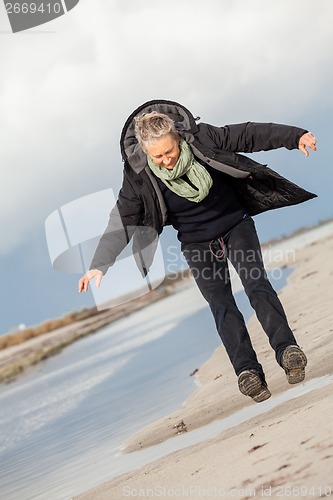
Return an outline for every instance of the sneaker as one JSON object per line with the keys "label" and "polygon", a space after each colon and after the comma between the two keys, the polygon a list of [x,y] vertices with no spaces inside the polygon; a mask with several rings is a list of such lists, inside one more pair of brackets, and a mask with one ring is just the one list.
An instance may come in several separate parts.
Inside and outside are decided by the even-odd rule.
{"label": "sneaker", "polygon": [[281,360],[281,366],[285,371],[289,384],[295,384],[303,381],[305,377],[305,368],[307,364],[307,360],[306,356],[302,350],[296,345],[287,346],[283,352]]}
{"label": "sneaker", "polygon": [[256,370],[251,369],[249,370],[245,370],[241,372],[238,378],[238,383],[239,389],[241,393],[252,398],[256,402],[261,402],[268,399],[271,395],[263,376]]}

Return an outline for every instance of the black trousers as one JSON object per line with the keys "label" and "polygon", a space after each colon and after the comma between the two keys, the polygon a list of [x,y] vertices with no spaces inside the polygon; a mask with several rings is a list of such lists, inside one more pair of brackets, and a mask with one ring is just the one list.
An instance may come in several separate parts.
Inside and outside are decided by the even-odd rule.
{"label": "black trousers", "polygon": [[[244,319],[236,304],[232,293],[227,259],[232,263],[240,278],[251,305],[255,311],[258,319],[268,337],[271,346],[275,352],[277,362],[281,365],[281,357],[284,349],[289,345],[296,345],[296,340],[288,324],[286,316],[281,303],[275,291],[268,280],[264,267],[260,245],[252,217],[247,217],[228,232],[219,242],[182,243],[182,250],[198,286],[202,294],[207,301],[213,314],[218,332],[237,375],[246,369],[256,369],[263,375],[263,370],[254,351]],[[224,259],[221,254],[223,247],[224,242]]]}

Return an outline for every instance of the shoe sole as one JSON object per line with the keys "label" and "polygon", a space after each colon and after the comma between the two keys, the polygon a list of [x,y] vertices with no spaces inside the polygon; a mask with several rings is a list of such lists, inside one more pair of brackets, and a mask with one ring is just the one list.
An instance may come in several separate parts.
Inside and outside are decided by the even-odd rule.
{"label": "shoe sole", "polygon": [[307,359],[305,354],[297,347],[290,347],[286,348],[286,352],[284,352],[282,359],[282,367],[284,368],[287,378],[289,384],[294,384],[299,383],[303,381],[305,377],[305,368],[307,364]]}
{"label": "shoe sole", "polygon": [[261,402],[267,400],[271,395],[271,394],[268,388],[264,386],[259,376],[259,375],[247,371],[242,373],[239,377],[238,382],[239,389],[242,394],[250,397],[256,402]]}

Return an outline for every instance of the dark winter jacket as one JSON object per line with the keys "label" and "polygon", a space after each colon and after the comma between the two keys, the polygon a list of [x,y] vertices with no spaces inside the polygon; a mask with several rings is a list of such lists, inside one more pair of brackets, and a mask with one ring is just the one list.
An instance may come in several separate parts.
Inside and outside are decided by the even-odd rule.
{"label": "dark winter jacket", "polygon": [[146,155],[139,146],[134,133],[134,116],[156,110],[166,114],[172,118],[181,137],[187,141],[196,157],[200,160],[230,176],[232,184],[237,196],[249,215],[255,215],[262,212],[303,202],[316,196],[291,182],[269,168],[241,154],[275,149],[284,147],[290,150],[298,147],[300,137],[308,131],[295,127],[271,123],[255,123],[249,122],[218,127],[204,123],[199,123],[185,107],[175,102],[162,100],[153,100],[139,107],[127,120],[122,131],[120,144],[124,165],[123,184],[118,197],[117,204],[111,212],[108,226],[99,243],[90,267],[100,269],[105,273],[133,236],[133,253],[141,273],[146,275],[152,262],[159,235],[167,222],[167,211],[162,195],[155,178],[147,165]]}

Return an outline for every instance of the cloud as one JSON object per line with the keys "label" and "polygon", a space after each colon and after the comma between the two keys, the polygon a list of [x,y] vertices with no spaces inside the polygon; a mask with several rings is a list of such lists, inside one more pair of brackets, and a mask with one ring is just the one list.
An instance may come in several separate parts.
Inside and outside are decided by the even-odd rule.
{"label": "cloud", "polygon": [[93,4],[81,1],[70,13],[47,25],[53,33],[2,35],[0,98],[0,112],[2,127],[0,146],[1,172],[1,199],[0,230],[2,235],[0,253],[6,254],[24,242],[35,227],[42,224],[49,214],[64,203],[99,190],[119,186],[121,178],[121,164],[118,144],[121,128],[129,113],[144,101],[156,98],[169,98],[182,102],[206,121],[221,124],[249,119],[291,122],[296,123],[306,110],[309,116],[323,111],[331,101],[332,76],[333,67],[331,59],[333,8],[330,0],[322,0],[318,6],[308,0],[269,2],[259,0],[227,2],[190,0],[162,2],[147,0],[131,2],[94,0]]}

